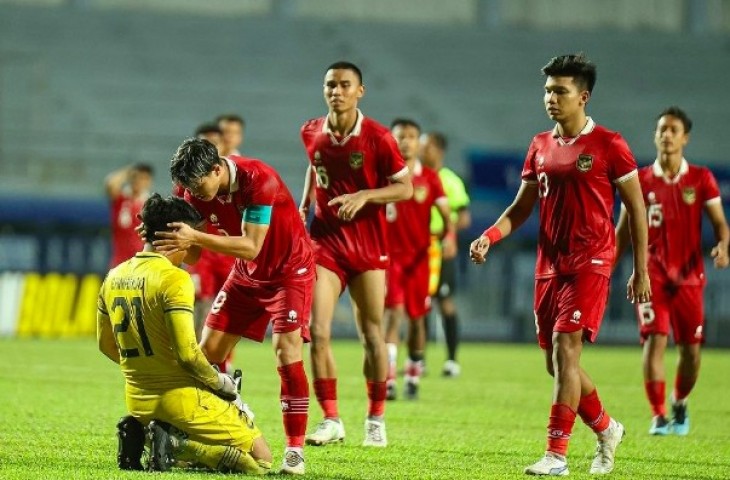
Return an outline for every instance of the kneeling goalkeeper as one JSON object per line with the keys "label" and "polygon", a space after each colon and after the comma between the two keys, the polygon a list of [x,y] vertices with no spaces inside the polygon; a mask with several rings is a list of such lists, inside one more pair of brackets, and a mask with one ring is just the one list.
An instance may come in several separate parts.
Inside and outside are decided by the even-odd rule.
{"label": "kneeling goalkeeper", "polygon": [[141,460],[146,434],[150,441],[149,469],[166,471],[177,461],[206,466],[213,470],[254,474],[266,474],[271,467],[271,453],[260,431],[249,417],[230,401],[236,400],[236,387],[232,378],[215,370],[205,358],[196,341],[193,318],[194,286],[189,274],[178,267],[185,259],[187,252],[178,252],[166,256],[156,252],[151,244],[155,232],[170,230],[168,223],[182,222],[195,227],[202,218],[193,207],[180,198],[163,198],[155,193],[144,205],[141,216],[146,237],[145,249],[110,271],[102,285],[98,300],[97,333],[99,350],[120,366],[125,379],[126,406],[130,414],[119,422],[119,467],[123,469],[143,469]]}

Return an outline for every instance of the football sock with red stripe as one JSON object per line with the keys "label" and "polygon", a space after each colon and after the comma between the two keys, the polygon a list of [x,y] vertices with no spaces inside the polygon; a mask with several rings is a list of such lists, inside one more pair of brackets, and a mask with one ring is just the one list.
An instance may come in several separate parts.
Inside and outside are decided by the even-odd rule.
{"label": "football sock with red stripe", "polygon": [[309,385],[302,360],[278,368],[281,381],[280,397],[285,434],[287,438],[287,447],[303,447],[307,423],[309,403]]}
{"label": "football sock with red stripe", "polygon": [[611,417],[604,410],[596,389],[595,389],[589,394],[581,397],[578,408],[578,413],[585,424],[591,428],[595,433],[599,433],[605,430],[609,426]]}
{"label": "football sock with red stripe", "polygon": [[572,430],[576,417],[576,412],[571,409],[568,405],[562,404],[553,404],[551,408],[548,427],[547,444],[546,451],[562,456],[567,455],[568,446]]}
{"label": "football sock with red stripe", "polygon": [[324,413],[325,418],[335,419],[339,418],[337,399],[337,378],[323,378],[314,380],[314,389],[317,400]]}
{"label": "football sock with red stripe", "polygon": [[649,401],[654,416],[666,416],[665,395],[665,381],[644,381],[646,394]]}

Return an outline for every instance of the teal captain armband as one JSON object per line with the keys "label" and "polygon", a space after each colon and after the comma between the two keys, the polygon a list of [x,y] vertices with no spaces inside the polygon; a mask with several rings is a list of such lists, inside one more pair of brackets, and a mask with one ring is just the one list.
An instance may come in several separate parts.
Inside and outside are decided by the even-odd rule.
{"label": "teal captain armband", "polygon": [[269,225],[271,220],[272,206],[268,205],[253,205],[246,208],[243,214],[243,218],[244,222],[249,223],[265,225]]}

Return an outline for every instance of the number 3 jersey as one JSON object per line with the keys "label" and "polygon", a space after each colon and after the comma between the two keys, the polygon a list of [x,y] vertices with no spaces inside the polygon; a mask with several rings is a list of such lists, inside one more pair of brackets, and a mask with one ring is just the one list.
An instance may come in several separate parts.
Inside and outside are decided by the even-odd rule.
{"label": "number 3 jersey", "polygon": [[349,258],[367,257],[376,259],[381,258],[387,263],[387,248],[386,227],[383,205],[367,203],[351,221],[344,221],[337,216],[339,205],[328,206],[329,201],[341,195],[355,193],[362,190],[375,189],[387,186],[391,181],[406,175],[408,170],[392,135],[386,127],[366,117],[358,110],[356,123],[351,133],[343,138],[337,137],[330,129],[326,117],[309,120],[301,127],[301,137],[315,176],[316,184],[315,193],[316,197],[315,214],[310,231],[312,239],[321,247]]}
{"label": "number 3 jersey", "polygon": [[649,270],[652,283],[658,282],[676,285],[704,285],[705,281],[703,256],[701,242],[701,226],[703,209],[706,205],[721,202],[720,192],[715,178],[707,168],[688,164],[683,158],[678,173],[673,179],[665,176],[658,161],[640,170],[639,176],[648,217]]}
{"label": "number 3 jersey", "polygon": [[[103,317],[108,316],[120,354],[120,366],[126,380],[128,396],[151,391],[163,391],[175,388],[193,386],[197,384],[192,375],[179,366],[173,348],[174,342],[178,342],[177,348],[195,350],[196,343],[193,322],[194,286],[188,273],[172,264],[165,256],[151,252],[140,252],[110,271],[101,288],[98,300],[99,321],[108,321]],[[173,322],[177,331],[172,335]]]}
{"label": "number 3 jersey", "polygon": [[631,178],[637,174],[637,166],[632,153],[621,135],[598,125],[588,116],[586,125],[577,137],[569,139],[561,138],[556,128],[536,135],[529,148],[521,175],[524,182],[539,184],[539,216],[540,224],[535,278],[547,278],[587,271],[610,277],[615,251],[615,238],[613,216],[615,185]]}

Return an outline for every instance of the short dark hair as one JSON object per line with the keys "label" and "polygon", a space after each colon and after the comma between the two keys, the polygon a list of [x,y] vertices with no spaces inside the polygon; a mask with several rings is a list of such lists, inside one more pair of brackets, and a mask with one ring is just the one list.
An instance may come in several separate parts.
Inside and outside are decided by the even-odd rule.
{"label": "short dark hair", "polygon": [[437,147],[445,152],[448,147],[448,139],[444,133],[436,131],[427,133],[428,137],[432,140]]}
{"label": "short dark hair", "polygon": [[419,124],[415,121],[409,118],[402,118],[400,117],[395,119],[391,123],[390,128],[391,130],[397,126],[408,127],[413,127],[417,129],[420,134],[421,128]]}
{"label": "short dark hair", "polygon": [[185,187],[195,186],[200,179],[210,173],[213,169],[215,165],[221,163],[217,148],[208,140],[196,138],[188,138],[180,145],[171,160],[170,171],[171,177],[174,182]]}
{"label": "short dark hair", "polygon": [[576,54],[571,54],[554,57],[541,69],[542,73],[546,76],[566,76],[573,77],[575,83],[580,87],[592,93],[597,77],[596,65],[589,61],[583,52]]}
{"label": "short dark hair", "polygon": [[350,70],[356,74],[361,85],[363,84],[363,78],[362,71],[353,63],[346,61],[338,61],[330,65],[329,65],[325,71],[325,75],[328,70],[335,70],[339,69]]}
{"label": "short dark hair", "polygon": [[161,231],[168,231],[171,229],[167,225],[173,222],[183,222],[193,227],[197,227],[203,219],[195,208],[184,200],[178,197],[170,196],[164,199],[159,193],[155,193],[146,200],[141,212],[141,218],[145,232],[145,240],[150,243],[156,239],[155,234]]}
{"label": "short dark hair", "polygon": [[194,133],[196,137],[200,137],[201,135],[212,134],[210,133],[222,134],[222,131],[218,124],[213,122],[207,122],[199,125],[196,129]]}
{"label": "short dark hair", "polygon": [[139,172],[148,174],[151,176],[155,175],[154,174],[154,169],[150,164],[144,163],[136,163],[132,165],[131,170]]}
{"label": "short dark hair", "polygon": [[658,115],[656,119],[657,121],[663,117],[668,115],[679,119],[683,124],[685,133],[690,133],[693,123],[686,113],[679,106],[673,105],[665,109]]}
{"label": "short dark hair", "polygon": [[225,113],[217,116],[215,122],[219,124],[219,123],[224,121],[227,122],[239,123],[242,127],[245,127],[245,121],[242,116],[232,113]]}

